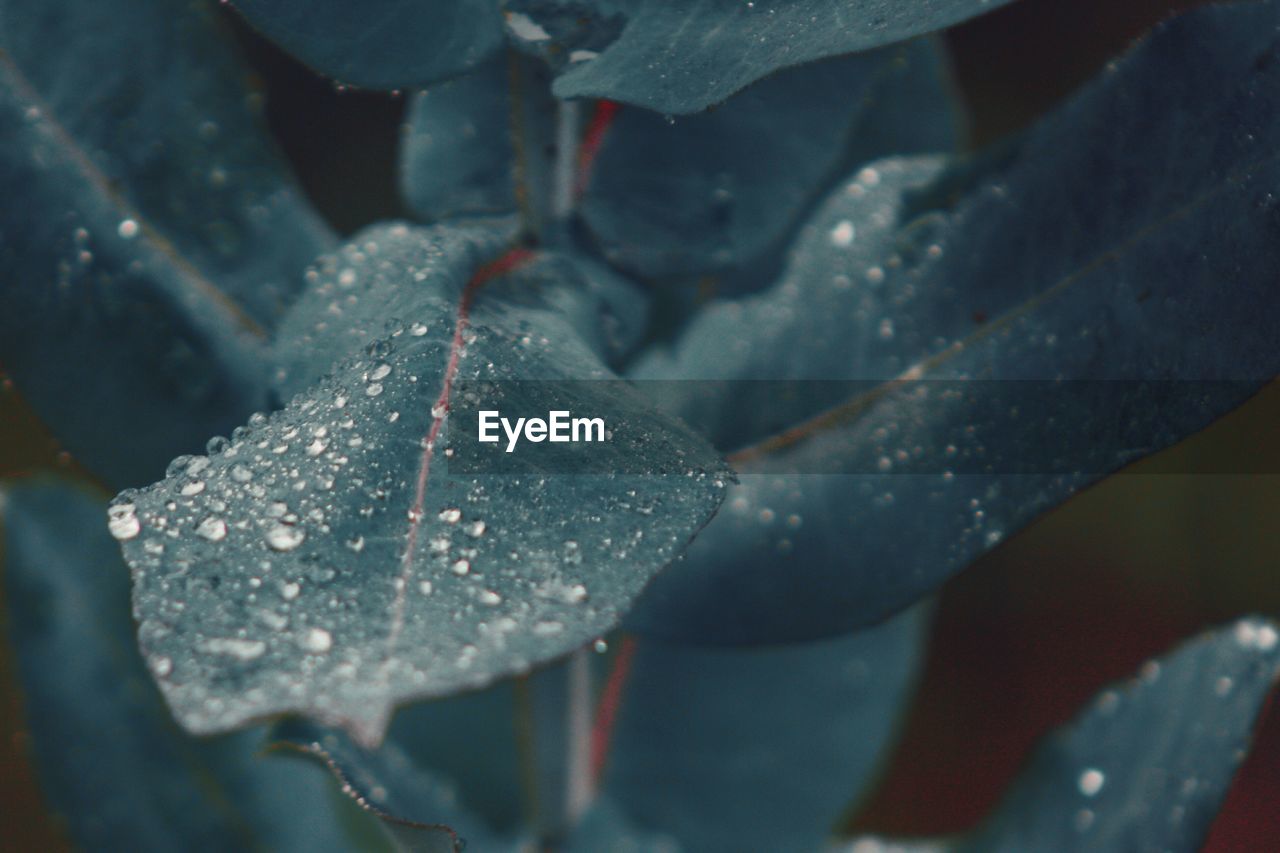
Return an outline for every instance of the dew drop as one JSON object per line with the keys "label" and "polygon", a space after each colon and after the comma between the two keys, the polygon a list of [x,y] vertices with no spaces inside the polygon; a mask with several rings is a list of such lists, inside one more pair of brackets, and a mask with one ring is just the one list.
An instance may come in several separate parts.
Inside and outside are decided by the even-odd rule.
{"label": "dew drop", "polygon": [[332,646],[332,637],[329,631],[321,628],[315,628],[313,627],[306,632],[302,639],[302,646],[306,651],[318,654],[328,652]]}
{"label": "dew drop", "polygon": [[275,551],[291,551],[305,540],[305,532],[301,529],[288,524],[276,523],[266,533],[266,544]]}
{"label": "dew drop", "polygon": [[136,506],[132,503],[113,504],[108,510],[108,528],[112,536],[121,541],[129,540],[137,536],[142,528],[136,516]]}
{"label": "dew drop", "polygon": [[132,219],[125,219],[119,223],[117,230],[119,236],[124,239],[133,239],[138,235],[139,231],[138,223]]}
{"label": "dew drop", "polygon": [[196,534],[205,539],[212,542],[220,541],[225,538],[227,531],[226,523],[220,518],[213,515],[202,520],[196,528]]}
{"label": "dew drop", "polygon": [[1088,768],[1080,774],[1078,781],[1078,786],[1080,791],[1084,796],[1091,797],[1095,796],[1102,788],[1105,782],[1105,775],[1100,771],[1093,768]]}

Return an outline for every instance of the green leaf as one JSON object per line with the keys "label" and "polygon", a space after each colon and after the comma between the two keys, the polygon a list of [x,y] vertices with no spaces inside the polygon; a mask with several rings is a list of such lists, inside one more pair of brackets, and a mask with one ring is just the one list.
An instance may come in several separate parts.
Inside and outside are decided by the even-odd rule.
{"label": "green leaf", "polygon": [[1275,624],[1248,618],[1234,625],[1196,638],[1159,660],[1148,663],[1130,684],[1104,692],[1074,722],[1055,733],[1037,750],[988,825],[963,844],[964,849],[985,851],[1064,850],[1125,851],[1139,849],[1178,851],[1199,851],[1239,764],[1249,748],[1255,723],[1280,671]]}
{"label": "green leaf", "polygon": [[727,0],[506,0],[508,31],[514,44],[544,54],[560,72],[553,91],[560,98],[587,97],[607,98],[671,114],[695,112],[722,101],[749,84],[778,70],[828,56],[859,52],[941,29],[1004,4],[1007,0],[796,0],[787,3],[747,2]]}
{"label": "green leaf", "polygon": [[26,397],[71,453],[111,483],[130,485],[152,480],[175,454],[200,448],[206,438],[266,404],[261,345],[300,285],[304,264],[330,244],[331,236],[295,190],[286,167],[261,129],[256,103],[211,11],[198,4],[161,0],[33,4],[8,0],[0,4],[0,183],[10,203],[0,217],[0,358]]}
{"label": "green leaf", "polygon": [[939,47],[923,38],[909,44],[793,68],[757,82],[714,111],[671,121],[647,110],[623,107],[608,126],[582,196],[582,215],[602,254],[615,264],[641,276],[690,275],[758,266],[763,258],[781,254],[803,216],[811,211],[832,183],[855,166],[885,155],[952,151],[956,146],[957,117],[953,112]]}
{"label": "green leaf", "polygon": [[[649,578],[677,554],[718,506],[726,473],[713,451],[682,426],[659,416],[621,383],[584,383],[574,410],[599,412],[645,437],[642,451],[624,442],[602,443],[591,459],[605,470],[636,470],[637,462],[677,473],[551,476],[516,453],[515,473],[485,475],[454,472],[446,456],[451,388],[473,380],[612,378],[577,329],[600,318],[598,291],[551,274],[564,262],[518,251],[476,272],[476,246],[488,245],[501,228],[476,226],[421,230],[396,225],[371,231],[319,267],[312,289],[296,306],[281,353],[310,353],[285,371],[287,391],[307,373],[323,373],[280,412],[255,418],[208,456],[177,460],[165,481],[116,499],[112,522],[133,572],[142,649],[171,663],[158,682],[180,721],[192,732],[222,731],[271,714],[294,710],[347,729],[364,745],[379,742],[393,704],[482,686],[583,645],[613,627]],[[547,274],[502,279],[503,271],[522,262]],[[529,383],[528,409],[544,406],[546,383]]]}
{"label": "green leaf", "polygon": [[[102,527],[104,501],[59,481],[42,481],[10,488],[3,493],[7,621],[39,776],[49,806],[63,817],[74,840],[87,849],[171,850],[177,848],[232,849],[256,844],[283,850],[335,849],[350,844],[320,773],[259,756],[260,734],[252,731],[207,741],[192,739],[175,728],[136,648],[128,601],[128,576],[115,543]],[[152,658],[151,671],[165,664]]]}
{"label": "green leaf", "polygon": [[[829,635],[877,622],[923,596],[1008,536],[1098,478],[1198,431],[1248,398],[1280,371],[1273,331],[1280,322],[1280,219],[1276,199],[1280,65],[1272,61],[1280,6],[1269,3],[1207,9],[1171,22],[1032,131],[998,169],[940,176],[937,160],[888,160],[862,170],[837,190],[809,223],[779,284],[759,296],[717,304],[694,321],[669,357],[656,353],[633,373],[638,378],[752,380],[718,384],[693,382],[666,395],[669,408],[711,436],[742,476],[722,511],[676,566],[656,579],[632,617],[636,631],[716,643],[774,642]],[[787,387],[760,380],[820,380]]]}
{"label": "green leaf", "polygon": [[911,693],[923,649],[926,610],[916,608],[879,627],[835,640],[766,649],[706,649],[640,639],[622,679],[621,695],[602,791],[641,828],[673,836],[689,851],[810,851],[819,849],[842,812],[867,787],[892,742],[895,726]]}
{"label": "green leaf", "polygon": [[270,736],[272,748],[278,751],[294,751],[317,762],[331,774],[342,792],[378,820],[396,849],[420,851],[424,853],[461,853],[466,846],[476,850],[496,850],[498,842],[479,821],[458,805],[456,794],[448,784],[422,771],[393,743],[385,743],[376,751],[365,750],[338,732],[322,729],[303,721],[288,720],[274,726]]}
{"label": "green leaf", "polygon": [[491,56],[502,45],[502,28],[496,0],[457,0],[407,3],[397,0],[234,0],[234,6],[253,26],[319,72],[345,84],[382,89],[397,89],[423,85],[463,73]]}

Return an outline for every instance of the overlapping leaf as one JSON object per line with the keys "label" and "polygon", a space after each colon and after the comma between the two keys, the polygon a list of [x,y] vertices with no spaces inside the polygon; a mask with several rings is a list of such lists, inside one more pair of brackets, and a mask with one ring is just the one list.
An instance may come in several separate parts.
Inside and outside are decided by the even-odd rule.
{"label": "overlapping leaf", "polygon": [[1272,622],[1251,618],[1193,639],[1160,659],[1148,662],[1131,682],[1103,691],[1073,722],[1053,733],[1036,751],[993,816],[981,828],[959,839],[916,846],[864,841],[850,849],[993,851],[1195,851],[1200,850],[1240,763],[1250,747],[1253,728],[1280,671],[1280,635]]}
{"label": "overlapping leaf", "polygon": [[508,29],[514,43],[545,55],[560,72],[554,88],[557,97],[603,97],[671,114],[695,112],[722,101],[749,84],[777,70],[824,57],[859,52],[938,30],[1001,5],[1004,0],[794,0],[785,3],[711,0],[506,0]]}
{"label": "overlapping leaf", "polygon": [[174,454],[199,448],[211,433],[225,430],[266,401],[260,346],[300,284],[302,268],[331,238],[291,185],[286,168],[259,128],[253,101],[210,9],[170,0],[120,0],[110,3],[0,4],[0,117],[6,141],[0,160],[0,183],[9,202],[0,218],[0,358],[27,398],[71,452],[112,483],[139,484],[158,475]]}
{"label": "overlapping leaf", "polygon": [[626,676],[602,791],[640,827],[674,837],[688,850],[707,851],[755,849],[809,851],[818,850],[842,812],[867,785],[892,742],[891,737],[914,682],[923,642],[924,611],[915,609],[878,628],[851,637],[772,649],[700,649],[640,639]]}
{"label": "overlapping leaf", "polygon": [[647,110],[622,107],[608,128],[582,196],[581,213],[605,258],[641,276],[691,275],[758,265],[763,257],[779,253],[800,219],[836,179],[855,166],[886,154],[943,153],[956,147],[957,121],[946,86],[944,65],[935,42],[923,38],[902,46],[805,65],[759,81],[714,111],[671,121]]}
{"label": "overlapping leaf", "polygon": [[813,218],[780,284],[759,297],[721,304],[697,319],[670,359],[652,358],[635,375],[649,378],[841,381],[793,386],[790,395],[767,383],[694,384],[667,397],[671,407],[709,432],[744,476],[716,520],[697,539],[683,561],[657,579],[633,615],[636,629],[723,644],[819,636],[873,623],[922,596],[984,551],[1097,477],[1202,428],[1280,372],[1273,331],[1280,319],[1280,298],[1272,284],[1280,267],[1276,198],[1280,65],[1272,62],[1280,7],[1267,3],[1205,10],[1171,22],[1028,136],[1007,168],[971,189],[951,208],[955,181],[936,182],[936,163],[895,159],[858,172]]}
{"label": "overlapping leaf", "polygon": [[89,849],[169,850],[176,847],[239,848],[254,844],[285,850],[331,849],[352,844],[321,773],[257,755],[261,734],[248,731],[203,743],[176,731],[137,651],[128,603],[128,573],[101,522],[105,502],[61,482],[45,482],[11,488],[4,493],[5,577],[9,630],[22,689],[26,718],[47,804],[64,818],[74,841]]}
{"label": "overlapping leaf", "polygon": [[375,88],[397,89],[427,84],[462,73],[490,57],[502,44],[502,29],[497,0],[458,0],[408,3],[396,0],[235,0],[235,6],[255,27],[316,70],[342,83]]}
{"label": "overlapping leaf", "polygon": [[347,728],[365,745],[379,742],[394,703],[483,685],[580,646],[613,627],[649,577],[673,558],[716,508],[723,491],[721,462],[685,428],[650,412],[644,401],[614,382],[588,386],[577,403],[633,428],[642,445],[606,442],[591,457],[607,470],[636,470],[637,459],[651,461],[663,474],[548,476],[533,464],[510,475],[452,473],[445,455],[450,388],[467,380],[608,378],[588,339],[603,348],[609,336],[573,324],[600,319],[598,292],[555,276],[556,258],[530,260],[536,274],[504,283],[498,267],[474,276],[476,249],[502,237],[499,225],[421,231],[398,225],[372,230],[321,268],[284,327],[282,388],[305,386],[281,412],[254,419],[208,456],[177,460],[167,480],[116,500],[111,524],[133,569],[141,645],[149,656],[167,661],[159,683],[180,721],[193,732],[221,731],[270,714],[295,710]]}

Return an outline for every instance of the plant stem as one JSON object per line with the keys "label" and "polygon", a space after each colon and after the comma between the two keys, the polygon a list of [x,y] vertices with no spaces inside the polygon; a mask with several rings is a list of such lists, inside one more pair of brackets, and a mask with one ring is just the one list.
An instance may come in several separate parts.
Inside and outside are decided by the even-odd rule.
{"label": "plant stem", "polygon": [[574,652],[568,662],[566,725],[567,743],[565,805],[565,826],[572,829],[587,810],[594,795],[594,781],[591,762],[592,717],[591,652],[587,647]]}

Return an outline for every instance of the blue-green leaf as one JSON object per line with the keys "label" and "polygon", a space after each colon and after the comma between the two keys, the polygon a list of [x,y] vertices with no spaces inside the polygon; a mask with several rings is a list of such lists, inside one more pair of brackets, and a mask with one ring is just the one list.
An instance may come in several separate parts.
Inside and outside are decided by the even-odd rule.
{"label": "blue-green leaf", "polygon": [[728,267],[754,267],[769,254],[778,254],[798,222],[836,178],[857,165],[884,155],[950,151],[956,146],[956,125],[937,45],[924,39],[902,46],[805,65],[759,81],[716,110],[670,122],[651,111],[623,107],[610,124],[582,199],[582,217],[607,259],[644,277],[704,274]]}
{"label": "blue-green leaf", "polygon": [[234,0],[234,5],[254,27],[319,72],[345,84],[382,89],[410,88],[452,77],[478,65],[498,50],[502,43],[502,26],[496,0],[456,0],[407,3],[397,0]]}
{"label": "blue-green leaf", "polygon": [[385,743],[376,751],[365,750],[340,733],[293,719],[275,725],[269,737],[275,750],[293,750],[316,761],[332,774],[344,794],[351,798],[363,809],[377,818],[397,849],[420,851],[424,853],[460,853],[465,848],[484,851],[497,850],[499,843],[478,819],[468,813],[449,784],[420,769],[393,743]]}
{"label": "blue-green leaf", "polygon": [[[13,487],[3,492],[8,620],[39,777],[49,806],[64,817],[75,842],[89,849],[170,850],[176,848],[230,849],[256,844],[283,850],[333,849],[349,843],[320,773],[258,756],[259,734],[250,731],[202,743],[176,730],[137,652],[129,610],[127,569],[101,523],[105,502],[57,481]],[[152,672],[167,665],[152,658]]]}
{"label": "blue-green leaf", "polygon": [[998,6],[1007,0],[797,0],[788,3],[744,2],[733,0],[520,0],[505,0],[508,29],[514,43],[543,54],[561,71],[553,89],[558,97],[601,97],[641,106],[663,113],[687,113],[702,110],[774,71],[820,58],[863,51],[941,29]]}
{"label": "blue-green leaf", "polygon": [[509,95],[511,64],[502,56],[467,75],[432,87],[418,94],[409,106],[401,150],[401,184],[407,204],[430,222],[466,214],[494,214],[515,210],[515,151],[511,138],[512,115]]}
{"label": "blue-green leaf", "polygon": [[710,433],[743,476],[721,512],[676,566],[656,579],[634,615],[637,630],[724,643],[809,638],[873,623],[927,594],[979,555],[1091,481],[1208,425],[1280,372],[1273,332],[1280,320],[1280,221],[1274,188],[1280,176],[1274,149],[1280,138],[1280,64],[1273,62],[1280,5],[1265,2],[1203,10],[1168,24],[1026,137],[1007,166],[954,201],[956,182],[938,181],[935,161],[893,160],[865,169],[836,191],[810,223],[779,285],[758,297],[720,304],[695,321],[670,358],[653,356],[635,375],[680,379],[832,380],[782,394],[768,383],[693,384],[668,399],[673,409]]}
{"label": "blue-green leaf", "polygon": [[117,0],[99,3],[33,4],[13,1],[0,4],[0,185],[8,199],[22,199],[0,213],[0,358],[34,408],[71,452],[111,483],[139,484],[157,476],[172,456],[199,448],[214,431],[225,430],[266,401],[260,346],[301,283],[303,266],[329,243],[331,237],[293,187],[284,163],[266,139],[241,72],[209,8],[174,0]]}
{"label": "blue-green leaf", "polygon": [[1052,735],[1036,752],[989,823],[959,846],[967,851],[1063,850],[1122,851],[1142,850],[1199,851],[1241,760],[1249,749],[1256,720],[1280,672],[1277,626],[1267,621],[1247,619],[1194,639],[1159,660],[1148,663],[1130,684],[1103,692],[1075,721]]}
{"label": "blue-green leaf", "polygon": [[[321,262],[312,288],[284,325],[285,390],[307,373],[321,373],[280,412],[255,418],[206,456],[177,460],[164,481],[116,500],[111,522],[133,570],[142,648],[172,662],[158,681],[180,721],[193,732],[222,731],[277,712],[298,711],[351,731],[364,745],[379,742],[394,703],[476,688],[581,646],[613,627],[649,578],[673,558],[718,506],[726,470],[711,450],[684,427],[657,414],[620,383],[584,383],[575,410],[605,412],[615,430],[628,425],[645,438],[642,449],[617,441],[599,444],[591,459],[604,470],[637,471],[637,462],[673,473],[551,476],[516,453],[514,473],[486,475],[451,471],[446,454],[451,388],[473,380],[611,378],[579,328],[602,318],[602,310],[578,311],[575,302],[596,306],[605,297],[576,280],[556,278],[557,258],[528,255],[528,265],[548,274],[503,281],[502,265],[475,272],[476,246],[489,244],[499,227],[419,229],[395,225],[366,232],[338,256]],[[527,405],[536,408],[548,383],[531,383]]]}
{"label": "blue-green leaf", "polygon": [[816,851],[849,803],[866,788],[891,743],[895,726],[913,686],[923,647],[925,612],[916,608],[875,629],[835,640],[767,649],[704,649],[639,639],[623,691],[602,790],[640,827],[675,837],[688,851]]}

